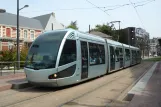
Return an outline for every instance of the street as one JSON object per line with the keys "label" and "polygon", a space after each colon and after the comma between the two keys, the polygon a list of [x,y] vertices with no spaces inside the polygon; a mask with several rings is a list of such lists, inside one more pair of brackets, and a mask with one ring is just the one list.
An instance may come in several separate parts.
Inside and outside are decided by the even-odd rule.
{"label": "street", "polygon": [[108,107],[112,107],[116,106],[123,107],[130,102],[126,101],[123,101],[124,97],[126,97],[126,94],[131,88],[138,78],[148,70],[154,63],[155,62],[142,62],[142,63],[135,66],[118,71],[111,74],[106,75],[102,77],[98,78],[79,84],[71,86],[60,88],[55,89],[53,88],[47,88],[33,87],[26,89],[12,90],[8,90],[0,92],[0,107],[73,107],[103,107],[107,106]]}

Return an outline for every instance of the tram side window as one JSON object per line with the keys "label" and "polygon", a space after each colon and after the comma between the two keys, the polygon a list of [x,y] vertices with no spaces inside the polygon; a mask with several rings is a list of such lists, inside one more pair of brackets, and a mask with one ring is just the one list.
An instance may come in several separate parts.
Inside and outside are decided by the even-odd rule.
{"label": "tram side window", "polygon": [[135,59],[136,57],[136,51],[134,50],[132,50],[132,58]]}
{"label": "tram side window", "polygon": [[66,40],[65,44],[64,45],[60,60],[59,65],[59,66],[64,65],[70,63],[74,61],[76,61],[76,41],[74,40]]}
{"label": "tram side window", "polygon": [[90,61],[90,65],[94,65],[105,64],[105,53],[104,46],[99,44],[89,43],[89,49]]}
{"label": "tram side window", "polygon": [[98,45],[98,47],[100,55],[100,61],[101,59],[100,64],[105,64],[105,52],[104,45]]}
{"label": "tram side window", "polygon": [[116,47],[115,51],[116,55],[116,62],[119,62],[120,58],[119,53],[119,48]]}
{"label": "tram side window", "polygon": [[123,57],[123,49],[121,48],[119,48],[120,55],[119,53],[120,57],[121,60]]}
{"label": "tram side window", "polygon": [[140,52],[141,53],[142,52],[138,51],[138,58],[142,57],[141,56]]}
{"label": "tram side window", "polygon": [[132,60],[134,57],[134,53],[133,49],[131,53],[132,55]]}
{"label": "tram side window", "polygon": [[126,55],[126,59],[125,57],[126,61],[130,60],[130,50],[129,49],[125,49]]}

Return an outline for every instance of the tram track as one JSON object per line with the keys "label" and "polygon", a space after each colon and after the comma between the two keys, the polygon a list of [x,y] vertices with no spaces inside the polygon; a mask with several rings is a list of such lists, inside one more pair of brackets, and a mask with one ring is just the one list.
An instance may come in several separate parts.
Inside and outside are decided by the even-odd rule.
{"label": "tram track", "polygon": [[[67,101],[66,101],[63,103],[58,105],[58,107],[60,107],[66,104],[82,97],[103,87],[106,86],[111,83],[115,81],[116,80],[123,78],[130,74],[132,72],[136,72],[134,71],[139,68],[139,70],[145,67],[146,66],[147,66],[146,64],[142,65],[142,64],[134,66],[131,68],[131,72],[126,71],[128,72],[126,74],[125,76],[123,72],[127,70],[128,69],[130,68],[124,69],[121,71],[116,72],[118,73],[112,73],[109,75],[105,75],[104,77],[98,78],[98,79],[105,78],[108,76],[108,77],[111,76],[112,79],[104,84],[102,84],[86,92],[85,92],[78,96],[76,96]],[[22,100],[22,99],[8,104],[0,105],[0,107],[14,106],[15,104],[15,106],[22,103],[36,99],[44,96],[48,96],[49,95],[50,97],[50,94],[61,94],[61,92],[63,92],[67,90],[68,90],[68,88],[61,90],[62,89],[58,90],[60,89],[55,90],[51,89],[52,90],[48,89],[50,90],[40,90],[43,91],[48,91],[46,92],[37,92],[37,91],[41,91],[35,87],[32,88],[27,90],[23,90],[19,92],[11,93],[13,94],[8,94],[8,96],[2,96],[4,97],[8,97],[12,95],[12,96],[17,94],[21,93],[21,92],[25,94],[26,93],[32,91],[30,90],[35,90],[37,94],[38,93],[39,94],[35,95],[34,95]],[[119,75],[119,76],[115,74],[119,73],[119,72],[123,75]],[[76,87],[84,84],[84,83],[76,86],[73,86]],[[95,79],[93,80],[96,81],[98,80],[96,79]],[[72,88],[73,88],[73,87],[69,87],[69,89]],[[93,81],[89,81],[89,82],[93,82]],[[0,97],[1,99],[1,95]],[[51,92],[48,92],[49,91]]]}
{"label": "tram track", "polygon": [[[82,97],[91,93],[92,92],[96,91],[96,90],[101,88],[115,81],[115,79],[120,79],[125,77],[124,75],[123,77],[121,76],[119,77],[118,77],[113,80],[112,80],[109,82],[100,86],[101,87],[98,87],[86,93],[84,93],[84,94],[73,99],[58,106],[58,107],[62,107],[68,103],[69,103]],[[146,71],[147,73],[147,69],[151,67],[153,65],[152,63],[149,67],[145,68],[146,70],[144,73],[143,71],[143,75]],[[147,65],[144,65],[142,68],[139,66],[135,68],[140,68],[141,69],[145,67]],[[119,97],[117,96],[113,99],[117,99]],[[129,87],[129,85],[128,85],[125,89]],[[121,93],[125,91],[124,89]],[[130,74],[129,72],[126,76],[129,74]],[[113,101],[110,102],[113,103]],[[138,81],[137,79],[136,81]],[[134,69],[133,68],[133,70],[134,70]]]}

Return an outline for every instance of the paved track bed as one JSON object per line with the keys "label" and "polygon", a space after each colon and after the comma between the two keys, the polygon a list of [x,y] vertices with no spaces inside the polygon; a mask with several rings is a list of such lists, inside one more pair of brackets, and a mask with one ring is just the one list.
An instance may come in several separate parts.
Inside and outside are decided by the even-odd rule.
{"label": "paved track bed", "polygon": [[121,105],[123,106],[127,103],[116,100],[119,96],[147,70],[155,63],[151,62],[142,62],[144,63],[128,68],[127,68],[111,74],[85,82],[81,84],[76,85],[64,88],[60,88],[56,89],[52,88],[44,88],[34,87],[26,89],[16,90],[9,90],[1,92],[0,93],[0,107],[59,107],[61,106],[65,107],[69,107],[73,106],[74,107],[102,107],[107,106],[107,105],[112,107],[115,105]]}

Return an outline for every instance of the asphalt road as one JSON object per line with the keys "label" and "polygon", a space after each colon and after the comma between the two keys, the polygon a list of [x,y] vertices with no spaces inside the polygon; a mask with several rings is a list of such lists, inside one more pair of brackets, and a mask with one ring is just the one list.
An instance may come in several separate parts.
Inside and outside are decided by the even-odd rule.
{"label": "asphalt road", "polygon": [[150,68],[153,64],[153,62],[143,62],[143,63],[132,67],[121,70],[117,72],[100,77],[83,83],[68,87],[60,88],[54,89],[56,88],[44,88],[34,87],[26,89],[20,90],[9,90],[0,92],[0,107],[117,107],[115,106],[123,107],[129,102],[125,101],[122,101],[120,96],[124,96],[128,90],[127,89],[131,87],[133,83],[135,83],[138,78]]}

